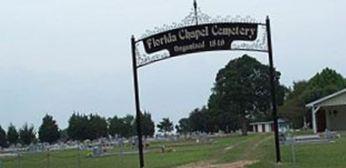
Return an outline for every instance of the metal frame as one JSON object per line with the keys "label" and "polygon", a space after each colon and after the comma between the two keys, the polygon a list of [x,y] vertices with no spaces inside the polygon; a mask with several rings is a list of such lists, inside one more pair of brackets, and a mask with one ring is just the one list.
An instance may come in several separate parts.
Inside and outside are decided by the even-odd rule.
{"label": "metal frame", "polygon": [[[276,82],[274,65],[273,60],[272,44],[271,37],[270,24],[270,20],[268,16],[267,16],[265,24],[263,23],[259,23],[257,25],[266,26],[267,50],[254,49],[232,49],[230,50],[247,51],[263,52],[268,53],[269,63],[270,68],[269,69],[271,89],[272,105],[272,115],[274,123],[275,146],[276,148],[276,161],[281,162],[280,146],[279,142],[277,114],[276,92],[275,83]],[[141,115],[139,93],[138,72],[137,72],[139,68],[165,59],[171,58],[173,57],[166,57],[147,62],[147,63],[140,65],[137,64],[137,53],[136,44],[142,41],[142,39],[136,41],[135,37],[133,35],[131,38],[132,58],[133,76],[135,101],[136,113],[137,130],[138,142],[139,156],[140,168],[144,168],[144,162],[143,147],[142,138],[141,119]],[[197,3],[194,1],[194,8],[195,12],[193,13],[195,17],[196,25],[198,25],[197,7]]]}

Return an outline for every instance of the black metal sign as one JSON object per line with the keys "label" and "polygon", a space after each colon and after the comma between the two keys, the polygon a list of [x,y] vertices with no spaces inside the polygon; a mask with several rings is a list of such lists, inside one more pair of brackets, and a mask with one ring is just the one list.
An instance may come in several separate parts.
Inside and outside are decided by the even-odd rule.
{"label": "black metal sign", "polygon": [[[142,67],[161,60],[185,54],[207,51],[224,50],[236,50],[249,51],[264,52],[268,53],[270,69],[269,68],[272,100],[272,105],[276,153],[276,161],[280,162],[281,158],[278,131],[276,93],[275,86],[275,81],[272,48],[269,16],[267,18],[265,23],[256,23],[249,21],[233,21],[235,20],[227,21],[223,20],[218,22],[205,15],[198,17],[197,14],[197,4],[195,1],[194,6],[194,12],[189,15],[186,19],[187,25],[177,25],[173,28],[169,27],[168,30],[149,32],[149,34],[139,40],[135,40],[133,35],[131,39],[133,75],[136,111],[136,117],[138,141],[140,167],[144,168],[144,157],[142,139],[140,102],[139,95],[138,73],[137,72],[138,68]],[[139,52],[139,48],[142,48],[143,52]]]}
{"label": "black metal sign", "polygon": [[206,51],[221,50],[232,50],[231,45],[233,41],[241,40],[242,41],[253,41],[257,39],[258,29],[258,24],[250,23],[216,23],[212,24],[207,24],[192,26],[185,27],[164,32],[150,36],[142,40],[146,53],[151,54],[160,51],[164,50],[168,50],[170,57],[191,53]]}

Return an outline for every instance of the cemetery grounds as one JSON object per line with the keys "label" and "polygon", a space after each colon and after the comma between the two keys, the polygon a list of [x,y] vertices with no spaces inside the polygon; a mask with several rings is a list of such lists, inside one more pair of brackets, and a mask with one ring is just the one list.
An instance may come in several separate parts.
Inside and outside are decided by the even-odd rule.
{"label": "cemetery grounds", "polygon": [[[256,168],[267,168],[276,167],[289,168],[293,167],[302,168],[342,168],[346,167],[346,133],[342,133],[340,138],[328,143],[314,143],[290,145],[281,145],[283,163],[275,164],[274,138],[272,134],[253,134],[246,136],[235,135],[210,139],[205,141],[187,140],[182,140],[174,142],[151,142],[145,153],[145,167],[152,168],[167,168],[171,167],[186,168],[208,168],[213,167],[226,168],[239,168],[243,167]],[[3,168],[134,168],[138,167],[138,155],[132,147],[128,145],[122,149],[122,153],[117,147],[111,150],[109,155],[94,158],[89,156],[91,152],[85,151],[73,150],[24,154],[19,157],[12,156],[0,157],[0,167]],[[165,146],[163,154],[163,146]]]}

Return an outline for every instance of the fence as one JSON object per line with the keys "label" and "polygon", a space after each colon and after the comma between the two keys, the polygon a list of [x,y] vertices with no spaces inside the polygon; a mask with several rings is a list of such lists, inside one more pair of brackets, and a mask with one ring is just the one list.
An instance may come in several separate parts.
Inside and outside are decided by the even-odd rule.
{"label": "fence", "polygon": [[68,154],[63,156],[60,154],[52,152],[45,152],[41,153],[37,153],[23,154],[17,153],[15,157],[7,157],[0,161],[0,168],[25,168],[27,167],[32,168],[30,167],[37,168],[51,168],[55,167],[74,168],[81,168],[81,157],[83,157],[79,154],[79,152],[72,154]]}
{"label": "fence", "polygon": [[60,151],[45,151],[41,152],[19,153],[15,153],[9,154],[0,158],[0,168],[63,168],[72,168],[93,167],[94,165],[97,167],[113,167],[117,165],[121,164],[126,156],[130,156],[131,159],[136,158],[138,152],[136,148],[132,148],[129,144],[127,147],[119,146],[112,148],[98,156],[91,150],[72,149]]}

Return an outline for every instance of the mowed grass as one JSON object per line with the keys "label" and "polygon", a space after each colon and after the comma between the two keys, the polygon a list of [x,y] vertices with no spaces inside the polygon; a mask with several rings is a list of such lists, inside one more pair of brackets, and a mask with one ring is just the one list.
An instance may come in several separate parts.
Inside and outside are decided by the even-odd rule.
{"label": "mowed grass", "polygon": [[[269,167],[292,168],[346,168],[346,133],[342,133],[341,138],[337,139],[333,142],[327,143],[321,143],[299,144],[295,144],[292,149],[292,145],[281,145],[282,163],[278,165],[273,162],[273,158],[275,158],[275,155],[273,142],[273,137],[271,137],[272,140],[266,141],[256,149],[254,154],[258,157],[259,162],[248,167],[253,168],[264,168]],[[293,161],[295,157],[295,162]]]}
{"label": "mowed grass", "polygon": [[[283,162],[278,166],[275,162],[275,157],[274,142],[272,134],[256,134],[247,136],[232,136],[214,139],[209,143],[197,143],[193,141],[167,142],[156,142],[151,144],[151,151],[145,154],[145,167],[152,168],[169,168],[196,162],[204,162],[216,164],[227,163],[243,160],[257,161],[256,163],[247,167],[254,168],[286,167],[309,168],[313,167],[322,168],[342,168],[346,167],[346,138],[342,136],[342,138],[338,139],[333,143],[321,144],[303,144],[295,146],[296,163],[292,163],[291,146],[281,145]],[[91,158],[85,157],[87,152],[80,152],[73,150],[59,152],[42,153],[38,154],[26,154],[21,157],[19,163],[17,158],[1,158],[3,167],[8,168],[17,168],[20,164],[22,168],[93,168],[97,167],[104,168],[134,168],[138,167],[138,154],[120,155],[115,148],[116,154],[114,155],[96,158]],[[167,150],[168,149],[173,151],[161,154],[159,146],[165,145]]]}

